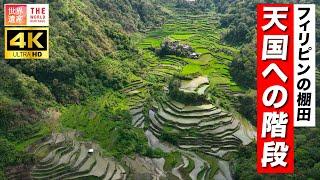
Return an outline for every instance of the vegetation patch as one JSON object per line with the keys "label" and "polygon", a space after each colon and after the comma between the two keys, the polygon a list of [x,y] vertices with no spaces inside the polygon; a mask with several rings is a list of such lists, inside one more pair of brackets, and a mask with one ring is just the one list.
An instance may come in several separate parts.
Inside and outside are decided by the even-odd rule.
{"label": "vegetation patch", "polygon": [[208,163],[209,163],[210,168],[209,173],[210,174],[206,174],[206,179],[214,179],[214,176],[219,169],[219,167],[217,163],[217,159],[211,156],[209,156],[203,153],[199,152],[196,154],[203,159]]}
{"label": "vegetation patch", "polygon": [[199,65],[193,64],[189,64],[185,66],[181,72],[181,75],[186,75],[184,76],[196,74],[201,74],[201,66]]}
{"label": "vegetation patch", "polygon": [[171,172],[172,169],[176,167],[184,161],[182,161],[181,152],[179,151],[175,151],[168,153],[165,157],[165,161],[164,170],[165,170],[169,172]]}
{"label": "vegetation patch", "polygon": [[110,156],[114,156],[121,159],[125,155],[131,155],[135,153],[148,156],[158,156],[152,153],[155,152],[148,147],[147,140],[142,129],[131,127],[131,117],[128,110],[127,101],[122,95],[109,91],[104,95],[97,100],[93,99],[82,105],[72,105],[64,109],[60,120],[62,125],[62,130],[66,128],[74,129],[83,133],[83,138],[87,140],[95,141],[103,148],[106,155]]}

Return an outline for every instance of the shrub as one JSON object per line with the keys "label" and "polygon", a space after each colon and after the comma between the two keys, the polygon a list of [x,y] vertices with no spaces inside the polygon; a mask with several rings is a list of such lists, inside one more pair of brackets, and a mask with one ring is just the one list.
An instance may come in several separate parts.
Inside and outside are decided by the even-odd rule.
{"label": "shrub", "polygon": [[255,89],[256,83],[256,64],[254,48],[254,44],[250,44],[245,46],[241,49],[240,55],[234,58],[234,59],[230,65],[230,72],[233,79],[237,82],[244,87],[248,88],[252,88]]}
{"label": "shrub", "polygon": [[177,132],[173,131],[175,130],[169,127],[164,127],[162,130],[160,137],[161,140],[166,141],[174,145],[178,145],[178,141],[181,137],[181,134]]}
{"label": "shrub", "polygon": [[16,150],[14,144],[13,144],[6,139],[0,137],[0,179],[5,179],[3,171],[4,171],[4,167],[16,165],[21,164],[28,164],[34,162],[34,158],[33,155],[22,152]]}
{"label": "shrub", "polygon": [[254,91],[252,91],[242,96],[239,96],[238,99],[239,103],[237,106],[237,110],[245,117],[250,121],[252,125],[256,125],[256,92]]}

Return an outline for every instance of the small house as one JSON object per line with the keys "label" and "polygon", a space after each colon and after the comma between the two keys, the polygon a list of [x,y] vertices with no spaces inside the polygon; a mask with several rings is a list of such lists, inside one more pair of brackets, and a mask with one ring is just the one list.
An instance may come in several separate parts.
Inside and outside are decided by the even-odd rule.
{"label": "small house", "polygon": [[198,54],[194,52],[190,54],[189,57],[189,58],[198,59],[199,58],[199,54]]}
{"label": "small house", "polygon": [[92,154],[94,152],[94,148],[93,150],[92,148],[88,150],[88,153]]}

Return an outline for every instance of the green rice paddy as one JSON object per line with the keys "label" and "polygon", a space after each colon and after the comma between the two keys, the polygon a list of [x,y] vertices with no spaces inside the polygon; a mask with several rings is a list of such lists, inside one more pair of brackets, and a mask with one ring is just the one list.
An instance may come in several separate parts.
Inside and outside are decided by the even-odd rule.
{"label": "green rice paddy", "polygon": [[[176,15],[159,29],[149,31],[142,40],[136,44],[141,49],[143,54],[154,54],[154,57],[148,57],[147,61],[158,62],[158,64],[170,64],[173,66],[179,66],[180,71],[176,71],[166,70],[166,67],[160,69],[158,68],[152,69],[153,73],[150,74],[179,74],[183,76],[196,75],[206,75],[210,80],[210,86],[215,86],[221,84],[228,85],[224,87],[232,91],[235,90],[238,92],[242,90],[231,78],[229,70],[229,65],[233,58],[240,50],[222,43],[221,39],[221,35],[224,30],[219,28],[217,30],[217,18],[215,13],[210,12],[203,15],[194,15],[188,12],[182,11],[181,12],[177,10]],[[164,57],[158,57],[151,51],[147,48],[160,48],[161,43],[167,38],[179,41],[182,43],[190,45],[196,53],[200,54],[199,59],[194,59],[178,57],[171,55]]]}

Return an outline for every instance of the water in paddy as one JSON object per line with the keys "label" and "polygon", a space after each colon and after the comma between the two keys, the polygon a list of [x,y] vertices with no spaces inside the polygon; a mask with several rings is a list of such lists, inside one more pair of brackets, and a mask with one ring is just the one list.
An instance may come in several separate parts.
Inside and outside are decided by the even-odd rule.
{"label": "water in paddy", "polygon": [[[163,78],[163,86],[168,87],[168,79],[175,74],[179,74],[183,76],[187,76],[197,74],[203,77],[208,77],[210,83],[198,89],[200,93],[205,94],[205,89],[214,86],[227,95],[232,97],[245,92],[242,88],[237,85],[231,78],[229,70],[229,64],[232,60],[234,55],[240,52],[238,49],[226,45],[221,42],[221,35],[225,30],[218,27],[218,15],[214,12],[208,12],[196,15],[185,11],[175,10],[172,18],[168,19],[161,28],[152,30],[146,33],[145,37],[139,42],[138,46],[143,53],[145,60],[150,64],[144,72],[143,77],[152,77]],[[159,148],[166,152],[178,150],[182,153],[182,163],[172,169],[172,174],[178,178],[182,178],[179,169],[190,165],[189,161],[193,161],[194,167],[187,175],[192,179],[204,179],[209,177],[210,169],[205,171],[205,175],[201,176],[201,172],[206,166],[210,166],[207,161],[191,150],[182,150],[167,143],[161,142],[155,134],[153,134],[153,130],[149,128],[145,133],[149,141],[149,145],[154,148]],[[188,44],[201,56],[197,59],[192,59],[183,57],[179,57],[171,55],[163,57],[159,57],[149,49],[160,47],[162,42],[167,38],[173,41],[178,41],[183,44]],[[217,158],[213,158],[218,169],[211,178],[220,179],[231,179],[231,175],[228,162],[221,157]],[[236,132],[244,144],[247,144],[254,139],[254,128],[246,123]],[[151,109],[148,116],[154,118],[156,113]]]}

